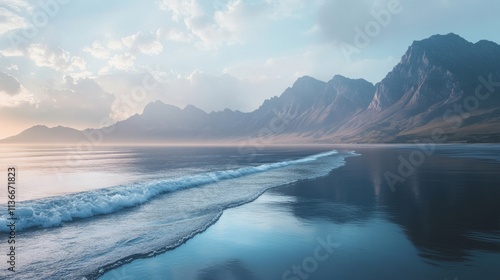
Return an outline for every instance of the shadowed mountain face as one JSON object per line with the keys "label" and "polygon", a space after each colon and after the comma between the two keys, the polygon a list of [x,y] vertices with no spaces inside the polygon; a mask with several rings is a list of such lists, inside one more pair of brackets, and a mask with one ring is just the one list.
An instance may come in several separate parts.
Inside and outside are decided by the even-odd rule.
{"label": "shadowed mountain face", "polygon": [[[500,142],[500,46],[492,42],[482,41],[473,44],[454,34],[436,35],[421,41],[414,41],[400,61],[382,81],[374,85],[362,79],[355,80],[336,75],[326,83],[307,76],[301,77],[278,97],[269,98],[255,111],[248,113],[229,110],[207,113],[191,105],[183,109],[157,101],[146,106],[144,112],[106,128],[102,138],[106,142],[158,142],[243,141],[247,139],[257,139],[261,142],[285,143],[378,142]],[[1,142],[36,142],[69,142],[84,139],[86,135],[99,133],[92,130],[86,130],[77,135],[76,130],[36,126]]]}
{"label": "shadowed mountain face", "polygon": [[500,89],[500,74],[500,46],[491,42],[483,41],[473,44],[454,34],[443,35],[437,35],[425,40],[414,42],[402,58],[400,63],[377,85],[375,95],[367,110],[353,118],[337,132],[337,136],[342,136],[354,142],[404,142],[420,140],[424,137],[431,139],[433,132],[443,132],[445,136],[432,142],[463,141],[481,142],[486,141],[499,141],[500,129],[496,128],[500,117],[500,97],[498,93]]}

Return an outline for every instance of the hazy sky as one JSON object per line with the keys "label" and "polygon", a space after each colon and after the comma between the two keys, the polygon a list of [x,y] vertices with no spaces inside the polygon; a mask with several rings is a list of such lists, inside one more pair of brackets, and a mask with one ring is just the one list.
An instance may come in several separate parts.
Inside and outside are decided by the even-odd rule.
{"label": "hazy sky", "polygon": [[95,127],[140,113],[148,102],[158,99],[180,107],[192,104],[208,112],[227,108],[250,111],[257,108],[264,99],[280,94],[300,76],[308,75],[327,82],[335,73],[354,78],[364,78],[373,83],[380,81],[399,60],[413,40],[420,40],[435,34],[455,33],[473,42],[483,39],[500,42],[498,12],[500,8],[500,1],[446,0],[281,0],[158,0],[154,1],[106,0],[40,0],[36,1],[0,0],[0,138],[15,134],[35,124],[70,126],[76,128]]}

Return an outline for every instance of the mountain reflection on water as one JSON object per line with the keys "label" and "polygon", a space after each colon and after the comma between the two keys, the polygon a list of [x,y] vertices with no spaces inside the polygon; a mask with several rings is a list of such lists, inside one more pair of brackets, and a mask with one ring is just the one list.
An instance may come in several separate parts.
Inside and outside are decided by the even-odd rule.
{"label": "mountain reflection on water", "polygon": [[[498,185],[500,181],[500,161],[487,155],[497,153],[498,148],[482,147],[460,147],[451,152],[449,147],[440,147],[419,166],[415,166],[415,171],[401,183],[396,185],[393,192],[384,178],[385,171],[398,174],[399,156],[406,158],[415,148],[398,148],[378,147],[355,149],[363,156],[348,158],[346,166],[333,171],[329,176],[312,181],[300,182],[275,191],[294,196],[299,200],[289,204],[290,212],[299,218],[308,220],[325,219],[337,224],[355,223],[360,225],[381,213],[387,221],[399,225],[407,237],[419,251],[419,255],[432,264],[438,265],[442,262],[460,262],[469,260],[474,251],[500,253],[500,189]],[[484,155],[477,158],[473,155]]]}

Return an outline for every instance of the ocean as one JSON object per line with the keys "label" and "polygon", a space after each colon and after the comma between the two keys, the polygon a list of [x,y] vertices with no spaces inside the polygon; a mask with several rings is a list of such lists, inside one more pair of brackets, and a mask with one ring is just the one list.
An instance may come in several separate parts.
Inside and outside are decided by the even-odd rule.
{"label": "ocean", "polygon": [[[500,145],[348,145],[343,146],[243,148],[233,147],[96,147],[89,151],[80,151],[72,147],[2,147],[0,161],[7,183],[7,167],[16,167],[16,272],[7,271],[9,229],[0,227],[0,250],[5,251],[0,277],[7,279],[331,279],[495,279],[499,275],[500,243]],[[0,218],[2,224],[8,224],[6,198],[2,195]]]}

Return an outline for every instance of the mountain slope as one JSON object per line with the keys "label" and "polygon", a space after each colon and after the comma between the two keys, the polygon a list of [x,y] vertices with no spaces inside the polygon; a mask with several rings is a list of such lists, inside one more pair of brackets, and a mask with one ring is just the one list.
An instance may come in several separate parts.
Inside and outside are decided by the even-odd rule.
{"label": "mountain slope", "polygon": [[[208,113],[190,104],[183,109],[158,101],[148,104],[142,113],[108,127],[103,142],[156,142],[165,143],[212,142],[233,142],[252,141],[258,143],[274,143],[391,142],[500,142],[500,45],[484,40],[473,44],[454,34],[432,36],[427,39],[413,42],[399,62],[383,80],[374,85],[362,79],[356,80],[337,75],[325,82],[306,76],[300,78],[279,96],[264,101],[258,109],[250,113],[228,110]],[[90,134],[92,130],[81,132],[61,127],[49,129],[38,125],[1,142],[43,142],[80,141],[85,134]]]}
{"label": "mountain slope", "polygon": [[[367,110],[351,119],[348,123],[336,132],[337,139],[342,138],[352,142],[399,142],[416,141],[425,137],[429,138],[436,129],[441,129],[449,136],[448,140],[461,141],[498,141],[495,135],[500,131],[494,124],[498,123],[498,113],[496,109],[500,107],[499,95],[488,91],[483,84],[485,80],[500,81],[500,46],[491,42],[483,41],[473,44],[454,34],[447,35],[436,35],[424,40],[414,42],[402,58],[400,63],[377,85],[375,95]],[[482,86],[481,96],[488,95],[487,99],[476,97],[476,89]],[[481,126],[474,128],[480,122]]]}
{"label": "mountain slope", "polygon": [[78,142],[84,139],[84,137],[81,132],[75,129],[66,127],[59,126],[51,128],[43,125],[37,125],[25,130],[19,134],[14,136],[9,137],[0,141],[3,143],[43,143],[47,142],[54,143],[59,143]]}

